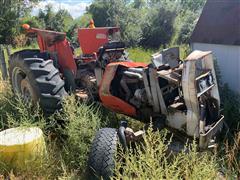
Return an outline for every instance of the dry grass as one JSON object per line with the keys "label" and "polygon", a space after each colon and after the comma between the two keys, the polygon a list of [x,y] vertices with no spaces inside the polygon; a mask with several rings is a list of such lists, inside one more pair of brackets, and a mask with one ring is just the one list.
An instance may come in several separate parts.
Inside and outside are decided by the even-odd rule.
{"label": "dry grass", "polygon": [[230,173],[235,172],[239,177],[240,179],[240,132],[236,133],[234,138],[233,139],[231,143],[228,139],[226,142],[225,145],[225,160],[228,174],[232,174]]}

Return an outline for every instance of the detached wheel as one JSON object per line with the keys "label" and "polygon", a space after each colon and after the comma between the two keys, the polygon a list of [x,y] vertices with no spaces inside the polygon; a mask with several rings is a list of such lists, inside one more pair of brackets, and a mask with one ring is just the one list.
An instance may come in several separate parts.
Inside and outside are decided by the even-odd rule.
{"label": "detached wheel", "polygon": [[61,104],[63,97],[67,95],[67,94],[64,88],[64,82],[61,78],[58,69],[55,68],[52,60],[45,60],[41,58],[38,58],[39,50],[24,50],[11,55],[9,65],[9,71],[10,79],[12,87],[14,94],[18,95],[22,98],[24,102],[28,103],[32,102],[34,106],[39,102],[40,106],[44,112],[44,113],[48,115],[53,113],[61,108]]}
{"label": "detached wheel", "polygon": [[95,178],[92,179],[102,179],[100,178],[106,179],[110,179],[114,174],[115,162],[115,158],[117,151],[118,139],[117,130],[112,128],[103,128],[98,131],[93,141],[92,146],[90,151],[89,160],[88,164],[90,172]]}

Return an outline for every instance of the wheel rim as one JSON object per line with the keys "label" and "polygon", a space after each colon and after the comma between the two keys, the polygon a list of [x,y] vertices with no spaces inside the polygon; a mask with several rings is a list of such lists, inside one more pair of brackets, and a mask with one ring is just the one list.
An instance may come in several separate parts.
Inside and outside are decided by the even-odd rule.
{"label": "wheel rim", "polygon": [[36,96],[30,84],[29,80],[26,75],[20,68],[16,67],[17,68],[14,68],[12,75],[12,84],[14,93],[20,95],[20,96],[25,103],[32,103],[36,102]]}

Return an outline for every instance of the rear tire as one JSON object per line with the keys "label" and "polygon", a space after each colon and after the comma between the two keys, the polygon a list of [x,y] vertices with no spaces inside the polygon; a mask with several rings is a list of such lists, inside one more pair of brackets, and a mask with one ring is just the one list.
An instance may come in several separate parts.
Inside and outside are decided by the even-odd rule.
{"label": "rear tire", "polygon": [[92,146],[90,152],[88,164],[89,168],[91,174],[94,175],[92,179],[100,179],[98,178],[109,179],[114,175],[115,162],[115,158],[117,151],[118,139],[117,130],[112,128],[103,128],[98,131],[93,141]]}
{"label": "rear tire", "polygon": [[28,102],[31,101],[34,105],[39,102],[40,106],[43,110],[44,114],[49,115],[60,109],[63,98],[67,94],[64,88],[64,82],[61,78],[58,69],[55,68],[52,60],[46,60],[42,59],[38,50],[24,50],[13,54],[10,58],[9,65],[9,71],[10,79],[12,86],[14,94],[17,94],[24,99],[23,100]]}

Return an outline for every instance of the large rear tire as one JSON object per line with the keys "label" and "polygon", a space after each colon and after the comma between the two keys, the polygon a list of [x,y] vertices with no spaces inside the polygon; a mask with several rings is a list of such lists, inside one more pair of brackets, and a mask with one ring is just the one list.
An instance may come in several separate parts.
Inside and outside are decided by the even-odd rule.
{"label": "large rear tire", "polygon": [[21,96],[25,102],[31,101],[31,103],[35,104],[39,102],[40,106],[45,114],[48,115],[53,113],[61,108],[61,104],[64,96],[68,95],[67,94],[64,88],[64,82],[61,78],[59,72],[55,67],[52,60],[46,60],[42,58],[38,50],[25,50],[14,53],[10,58],[9,65],[9,71],[10,79],[12,87],[14,94]]}
{"label": "large rear tire", "polygon": [[99,179],[101,178],[106,179],[110,179],[114,174],[115,163],[115,159],[117,151],[118,139],[117,130],[112,128],[103,128],[98,131],[93,141],[92,146],[90,152],[88,164],[90,171],[91,174],[94,175],[92,179]]}

